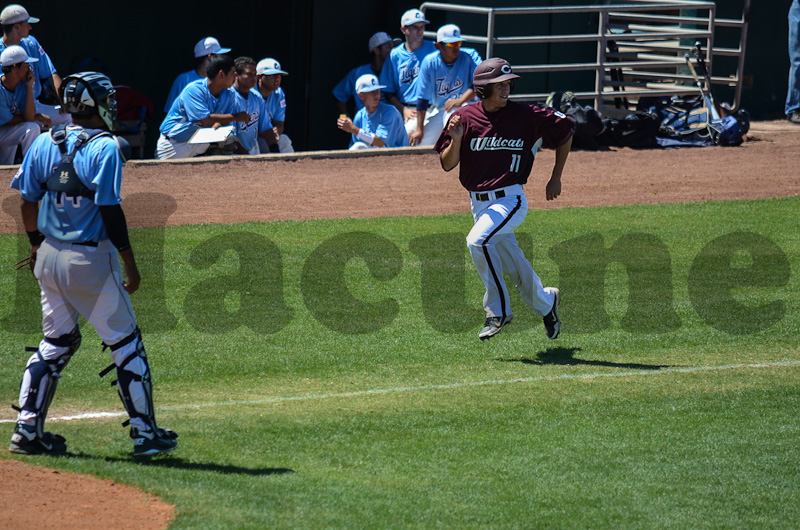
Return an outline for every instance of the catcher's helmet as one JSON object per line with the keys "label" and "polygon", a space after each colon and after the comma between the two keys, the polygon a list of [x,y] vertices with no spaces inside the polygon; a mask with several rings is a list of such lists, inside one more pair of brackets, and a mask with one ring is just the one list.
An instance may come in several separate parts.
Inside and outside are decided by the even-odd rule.
{"label": "catcher's helmet", "polygon": [[71,114],[80,117],[88,117],[97,112],[107,126],[109,130],[113,130],[117,112],[116,102],[114,96],[116,91],[109,79],[106,75],[96,72],[80,72],[66,77],[63,81],[61,87],[61,93],[64,109]]}
{"label": "catcher's helmet", "polygon": [[475,91],[479,98],[484,99],[490,95],[485,88],[490,84],[498,83],[519,78],[519,76],[513,73],[510,64],[505,60],[501,58],[490,58],[479,64],[475,69],[473,75],[473,86]]}

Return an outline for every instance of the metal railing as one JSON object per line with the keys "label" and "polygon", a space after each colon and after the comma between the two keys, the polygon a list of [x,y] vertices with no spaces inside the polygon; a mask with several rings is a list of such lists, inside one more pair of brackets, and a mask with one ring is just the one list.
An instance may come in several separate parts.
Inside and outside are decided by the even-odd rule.
{"label": "metal railing", "polygon": [[[733,111],[738,110],[741,97],[747,28],[749,20],[750,0],[743,0],[742,18],[738,19],[716,18],[716,5],[713,1],[697,0],[605,0],[605,5],[583,5],[548,7],[496,8],[425,2],[419,7],[425,14],[435,11],[486,16],[486,35],[461,34],[466,41],[485,44],[488,58],[497,55],[497,49],[517,45],[577,43],[596,43],[596,62],[577,62],[553,64],[513,64],[517,74],[594,71],[594,87],[573,91],[578,99],[593,99],[595,108],[601,108],[614,99],[618,107],[621,98],[633,102],[642,97],[697,93],[696,85],[687,70],[685,56],[699,40],[704,46],[711,83],[734,87]],[[506,16],[531,16],[550,17],[578,13],[590,14],[598,18],[597,33],[535,35],[497,35],[497,19]],[[715,47],[715,32],[720,26],[739,30],[738,46],[731,48]],[[713,71],[714,56],[737,58],[735,69],[722,73]],[[546,99],[549,93],[513,94],[514,99],[540,101]],[[435,32],[427,31],[426,36],[435,38]]]}

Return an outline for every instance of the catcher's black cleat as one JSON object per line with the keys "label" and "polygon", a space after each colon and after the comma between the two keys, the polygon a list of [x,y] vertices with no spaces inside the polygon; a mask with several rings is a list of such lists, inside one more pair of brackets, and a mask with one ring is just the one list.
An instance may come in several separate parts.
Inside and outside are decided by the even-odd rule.
{"label": "catcher's black cleat", "polygon": [[488,317],[485,322],[483,329],[479,333],[479,338],[482,340],[486,340],[499,333],[506,324],[510,323],[513,317],[511,314],[505,317]]}
{"label": "catcher's black cleat", "polygon": [[131,428],[130,436],[134,441],[134,448],[133,457],[150,456],[169,453],[177,447],[177,440],[178,434],[169,429],[159,428],[148,431],[140,431],[135,428]]}
{"label": "catcher's black cleat", "polygon": [[556,339],[560,332],[561,321],[560,320],[557,313],[557,309],[560,303],[560,291],[556,288],[552,288],[555,295],[555,299],[551,311],[543,317],[543,321],[547,337],[550,339]]}
{"label": "catcher's black cleat", "polygon": [[41,437],[37,436],[35,427],[29,426],[22,424],[17,424],[11,439],[11,443],[8,450],[13,453],[32,455],[49,454],[54,455],[66,453],[67,449],[65,438],[59,435],[47,432]]}

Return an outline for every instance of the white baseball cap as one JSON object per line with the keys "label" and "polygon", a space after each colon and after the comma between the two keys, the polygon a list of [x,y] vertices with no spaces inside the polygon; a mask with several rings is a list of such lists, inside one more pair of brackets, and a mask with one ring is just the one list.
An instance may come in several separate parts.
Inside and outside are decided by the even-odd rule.
{"label": "white baseball cap", "polygon": [[461,30],[457,25],[453,24],[449,24],[443,26],[438,29],[437,34],[437,43],[443,43],[462,42],[463,40],[461,37]]}
{"label": "white baseball cap", "polygon": [[29,63],[37,62],[38,58],[30,58],[27,54],[24,48],[18,45],[11,45],[0,53],[0,67],[4,67],[13,65],[24,62]]}
{"label": "white baseball cap", "polygon": [[369,92],[382,89],[387,87],[384,85],[380,85],[378,79],[375,75],[371,74],[365,74],[356,79],[355,92],[358,93],[362,93]]}
{"label": "white baseball cap", "polygon": [[215,37],[207,37],[201,40],[194,46],[194,54],[195,58],[203,57],[212,54],[224,54],[230,52],[231,48],[223,48]]}
{"label": "white baseball cap", "polygon": [[401,27],[403,27],[414,24],[419,22],[423,22],[429,25],[430,21],[426,20],[423,13],[418,9],[410,9],[403,14],[401,18]]}
{"label": "white baseball cap", "polygon": [[19,22],[24,22],[35,23],[39,22],[39,19],[34,17],[30,17],[27,11],[23,6],[16,4],[12,4],[5,7],[0,14],[0,24],[7,25],[15,24]]}
{"label": "white baseball cap", "polygon": [[280,63],[276,60],[272,58],[265,58],[258,62],[256,69],[256,75],[273,75],[275,74],[288,75],[287,71],[282,70]]}
{"label": "white baseball cap", "polygon": [[385,32],[377,32],[370,38],[369,43],[369,53],[375,48],[391,42],[395,45],[400,44],[401,40],[397,38],[393,39]]}

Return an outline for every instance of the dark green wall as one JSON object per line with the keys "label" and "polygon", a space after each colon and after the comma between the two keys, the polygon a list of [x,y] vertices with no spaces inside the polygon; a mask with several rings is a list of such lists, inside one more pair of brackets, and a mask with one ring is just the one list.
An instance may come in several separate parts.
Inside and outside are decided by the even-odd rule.
{"label": "dark green wall", "polygon": [[[394,0],[380,2],[301,0],[290,2],[231,0],[224,2],[101,2],[92,0],[73,3],[33,0],[23,3],[32,15],[42,20],[33,30],[62,76],[72,72],[83,59],[94,56],[107,63],[111,79],[137,89],[153,100],[156,109],[151,125],[148,153],[152,153],[167,94],[175,75],[193,68],[193,45],[201,38],[212,34],[236,56],[248,55],[257,60],[271,55],[291,74],[283,80],[288,102],[286,129],[298,150],[346,148],[348,137],[334,126],[337,114],[330,90],[352,68],[368,61],[367,44],[370,35],[379,30],[400,38],[399,21],[402,12],[416,5]],[[755,118],[772,117],[782,114],[788,71],[786,15],[790,0],[758,0],[753,3],[745,69],[750,85],[745,88],[743,104]],[[559,45],[504,52],[512,64],[566,61],[578,56],[594,61],[594,52],[579,45]],[[522,33],[514,24],[526,24],[524,30],[540,34],[593,31],[597,22],[578,16],[567,19],[516,22],[505,18],[498,30]],[[521,83],[517,90],[543,92],[570,88],[587,82],[585,74],[546,75]],[[438,12],[432,19],[431,30],[447,22],[460,24],[465,33],[485,33],[485,17],[475,15],[445,16]],[[525,6],[574,5],[581,2],[557,0],[488,0],[457,3],[476,5],[512,7]],[[741,0],[718,1],[719,15],[736,18],[741,9]]]}

